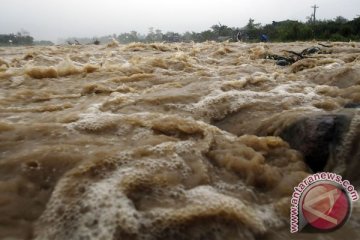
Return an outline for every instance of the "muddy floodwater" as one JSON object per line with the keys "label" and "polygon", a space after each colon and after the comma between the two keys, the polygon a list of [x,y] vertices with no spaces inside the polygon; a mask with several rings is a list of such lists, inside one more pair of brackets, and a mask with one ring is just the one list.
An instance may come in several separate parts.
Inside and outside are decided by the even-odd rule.
{"label": "muddy floodwater", "polygon": [[[331,171],[342,175],[358,189],[360,184],[360,43],[325,43],[330,46],[319,46],[317,42],[273,43],[160,43],[150,44],[136,43],[125,45],[114,42],[107,45],[32,47],[1,47],[0,53],[0,239],[199,239],[274,240],[297,239],[360,239],[360,204],[354,201],[351,219],[338,231],[328,234],[289,234],[290,200],[294,187],[304,178],[315,171]],[[265,59],[268,54],[288,56],[290,51],[298,52],[315,45],[322,50],[286,66],[278,66],[275,59]]]}

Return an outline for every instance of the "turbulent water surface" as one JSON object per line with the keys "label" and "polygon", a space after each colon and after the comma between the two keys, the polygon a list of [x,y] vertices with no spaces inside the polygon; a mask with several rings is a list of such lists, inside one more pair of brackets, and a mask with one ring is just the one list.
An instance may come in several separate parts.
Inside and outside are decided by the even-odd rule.
{"label": "turbulent water surface", "polygon": [[349,117],[349,125],[340,143],[330,148],[331,158],[325,170],[341,173],[359,187],[359,153],[358,148],[360,116],[357,105],[360,101],[360,43],[334,43],[319,54],[312,55],[286,67],[277,66],[274,60],[264,58],[266,54],[287,55],[283,50],[298,51],[316,45],[316,42],[279,44],[207,43],[141,44],[120,45],[115,42],[106,46],[0,47],[0,239],[19,239],[277,239],[359,239],[360,206],[355,203],[350,221],[337,232],[325,235],[289,234],[290,197],[295,186],[312,171],[305,162],[303,153],[291,148],[288,142],[279,137],[285,128],[304,117],[325,114],[344,114]]}

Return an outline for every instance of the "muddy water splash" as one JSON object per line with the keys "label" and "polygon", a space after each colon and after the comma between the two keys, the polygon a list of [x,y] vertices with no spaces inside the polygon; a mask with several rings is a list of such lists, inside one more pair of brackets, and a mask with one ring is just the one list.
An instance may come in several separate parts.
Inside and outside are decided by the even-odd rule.
{"label": "muddy water splash", "polygon": [[[24,47],[0,49],[0,115],[0,238],[37,239],[307,239],[307,235],[292,235],[288,233],[290,197],[294,186],[312,172],[305,162],[303,153],[291,148],[288,142],[281,139],[283,131],[303,117],[314,114],[339,113],[347,105],[360,103],[360,43],[338,43],[321,54],[301,60],[289,67],[277,67],[272,60],[264,59],[267,53],[284,54],[283,50],[300,51],[313,43],[265,44],[223,43],[206,43],[148,44],[136,43],[127,45],[87,46]],[[359,126],[359,111],[353,107],[348,114],[351,118],[341,143],[334,147],[328,169],[341,173],[357,181]],[[355,238],[360,235],[360,205],[355,205],[350,223],[335,233],[326,235],[326,239]]]}

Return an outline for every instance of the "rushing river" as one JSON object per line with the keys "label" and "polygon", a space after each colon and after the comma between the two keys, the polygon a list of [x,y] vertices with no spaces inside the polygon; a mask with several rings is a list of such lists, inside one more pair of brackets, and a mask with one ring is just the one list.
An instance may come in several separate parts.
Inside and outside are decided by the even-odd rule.
{"label": "rushing river", "polygon": [[297,239],[358,239],[360,235],[360,204],[355,202],[350,220],[342,229],[328,235],[289,234],[290,198],[294,187],[312,172],[304,159],[305,154],[290,147],[289,140],[281,137],[284,130],[302,117],[326,114],[342,114],[349,117],[348,126],[340,141],[330,146],[325,169],[342,174],[358,188],[360,184],[359,169],[360,114],[356,104],[360,104],[360,43],[333,43],[323,51],[284,67],[276,65],[274,60],[264,58],[268,54],[286,55],[285,50],[298,52],[312,46],[317,46],[316,42],[252,44],[240,43],[164,43],[148,44],[138,43],[123,45],[114,42],[105,46],[0,47],[0,239],[238,239],[261,239],[274,240]]}

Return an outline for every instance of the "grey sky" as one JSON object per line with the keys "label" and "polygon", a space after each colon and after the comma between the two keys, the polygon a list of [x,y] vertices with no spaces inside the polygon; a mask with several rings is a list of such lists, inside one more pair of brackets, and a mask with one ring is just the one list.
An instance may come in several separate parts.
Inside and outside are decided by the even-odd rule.
{"label": "grey sky", "polygon": [[312,10],[310,6],[316,4],[320,6],[317,12],[317,19],[331,19],[340,15],[351,20],[360,13],[360,0],[250,0],[246,1],[238,0],[95,0],[0,0],[0,33],[7,33],[16,32],[22,29],[26,29],[37,39],[46,39],[55,40],[61,37],[81,36],[98,36],[135,30],[142,33],[147,33],[149,27],[159,28],[166,32],[170,30],[180,32],[205,30],[219,22],[228,26],[241,27],[245,25],[250,17],[254,18],[256,22],[269,23],[273,20],[282,20],[289,19],[305,21],[306,16],[310,16]]}

